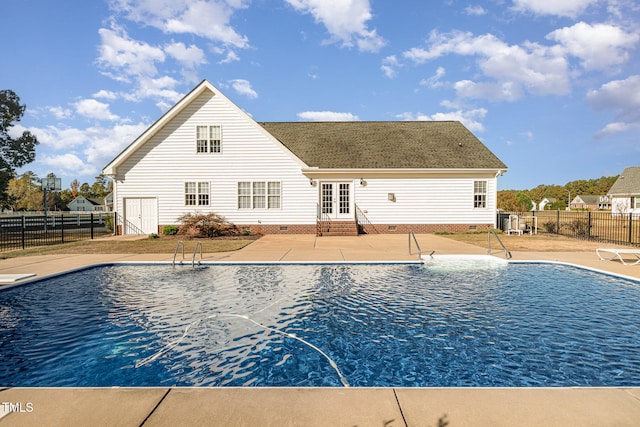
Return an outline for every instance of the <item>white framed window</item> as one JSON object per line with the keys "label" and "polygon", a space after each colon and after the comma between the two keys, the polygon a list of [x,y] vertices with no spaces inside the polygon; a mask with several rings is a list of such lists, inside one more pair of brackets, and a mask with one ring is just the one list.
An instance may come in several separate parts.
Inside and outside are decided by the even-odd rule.
{"label": "white framed window", "polygon": [[221,125],[208,125],[206,126],[196,126],[196,153],[221,153]]}
{"label": "white framed window", "polygon": [[252,205],[251,204],[251,182],[238,182],[238,209],[250,209]]}
{"label": "white framed window", "polygon": [[280,182],[268,182],[268,209],[279,209],[281,206],[281,187]]}
{"label": "white framed window", "polygon": [[637,197],[632,197],[631,204],[632,209],[640,209],[640,197],[636,196]]}
{"label": "white framed window", "polygon": [[253,208],[257,209],[266,207],[266,182],[253,182]]}
{"label": "white framed window", "polygon": [[481,180],[483,181],[474,181],[474,189],[473,204],[474,208],[486,208],[487,196],[487,181]]}
{"label": "white framed window", "polygon": [[242,181],[238,183],[238,190],[237,194],[238,200],[238,209],[281,209],[281,183],[277,181]]}
{"label": "white framed window", "polygon": [[210,202],[209,182],[185,182],[185,206],[209,206]]}

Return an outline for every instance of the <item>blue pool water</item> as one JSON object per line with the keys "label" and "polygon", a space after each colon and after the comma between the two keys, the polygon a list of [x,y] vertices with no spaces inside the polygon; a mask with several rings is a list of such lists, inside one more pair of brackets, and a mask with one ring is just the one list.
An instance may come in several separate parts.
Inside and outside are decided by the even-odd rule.
{"label": "blue pool water", "polygon": [[541,264],[480,265],[471,267],[461,260],[420,265],[213,265],[200,268],[160,266],[118,265],[93,268],[0,292],[0,386],[470,386],[640,386],[640,283],[566,266]]}

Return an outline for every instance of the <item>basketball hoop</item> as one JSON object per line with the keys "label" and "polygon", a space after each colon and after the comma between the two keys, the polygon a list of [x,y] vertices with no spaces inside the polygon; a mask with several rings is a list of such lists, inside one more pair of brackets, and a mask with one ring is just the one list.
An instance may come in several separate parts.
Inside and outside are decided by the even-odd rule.
{"label": "basketball hoop", "polygon": [[61,191],[61,178],[42,178],[41,181],[41,185],[43,190],[50,191]]}

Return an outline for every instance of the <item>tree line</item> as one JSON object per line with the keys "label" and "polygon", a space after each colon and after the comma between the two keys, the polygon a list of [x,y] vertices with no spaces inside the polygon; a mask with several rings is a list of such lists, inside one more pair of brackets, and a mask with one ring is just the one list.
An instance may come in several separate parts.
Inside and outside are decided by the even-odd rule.
{"label": "tree line", "polygon": [[16,123],[20,121],[24,113],[26,106],[20,103],[20,99],[12,90],[0,90],[0,207],[6,207],[8,200],[8,194],[7,189],[11,180],[16,178],[16,169],[24,166],[32,162],[35,158],[35,148],[39,143],[36,137],[28,131],[24,131],[21,136],[15,137],[10,136],[10,130]]}
{"label": "tree line", "polygon": [[[7,209],[13,211],[40,211],[44,209],[45,203],[48,211],[60,211],[69,210],[69,204],[79,196],[82,196],[89,199],[104,199],[112,190],[112,181],[103,175],[98,175],[92,184],[86,183],[80,184],[78,180],[74,178],[69,187],[58,192],[48,191],[45,202],[44,195],[39,178],[31,171],[27,171],[19,176],[9,180],[5,196],[3,202],[3,209]],[[56,178],[55,174],[49,173],[46,178]]]}
{"label": "tree line", "polygon": [[556,200],[548,207],[553,210],[564,210],[575,197],[579,195],[606,195],[613,184],[617,179],[619,175],[614,176],[586,180],[578,180],[569,182],[564,185],[546,185],[542,184],[530,190],[504,190],[498,191],[497,198],[497,207],[505,211],[514,212],[520,212],[529,211],[533,208],[533,204],[538,203],[545,198]]}
{"label": "tree line", "polygon": [[[45,199],[40,180],[31,170],[17,176],[16,170],[25,166],[35,160],[35,149],[39,142],[36,136],[27,131],[16,137],[12,136],[11,128],[20,121],[26,109],[26,105],[22,104],[17,94],[11,90],[0,90],[0,210],[22,210],[33,211],[43,210],[45,206],[49,210],[67,210],[69,203],[79,196],[102,199],[112,191],[112,181],[103,175],[96,176],[93,184],[84,183],[80,184],[77,180],[72,181],[69,188],[58,192],[48,192]],[[49,173],[46,178],[56,178],[55,174]]]}

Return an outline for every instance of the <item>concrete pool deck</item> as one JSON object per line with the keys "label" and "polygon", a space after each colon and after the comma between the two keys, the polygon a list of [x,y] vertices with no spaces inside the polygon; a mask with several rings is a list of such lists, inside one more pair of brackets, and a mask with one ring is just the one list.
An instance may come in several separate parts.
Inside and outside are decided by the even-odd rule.
{"label": "concrete pool deck", "polygon": [[[117,388],[0,388],[0,426],[79,425],[133,426],[219,425],[302,426],[326,425],[363,426],[543,426],[640,426],[640,388],[328,388]],[[203,255],[203,261],[402,261],[417,260],[417,254],[409,255],[407,235],[388,235],[350,237],[266,236],[238,251]],[[85,254],[24,257],[0,260],[0,275],[36,274],[17,283],[99,263],[146,261],[172,261],[173,254],[132,255],[128,254],[102,255]],[[640,266],[625,266],[615,261],[602,261],[591,252],[513,252],[513,260],[544,260],[570,263],[640,279]],[[448,254],[486,254],[486,249],[434,235],[417,235],[423,253]],[[193,249],[188,242],[185,254]],[[0,282],[0,289],[10,283]]]}

